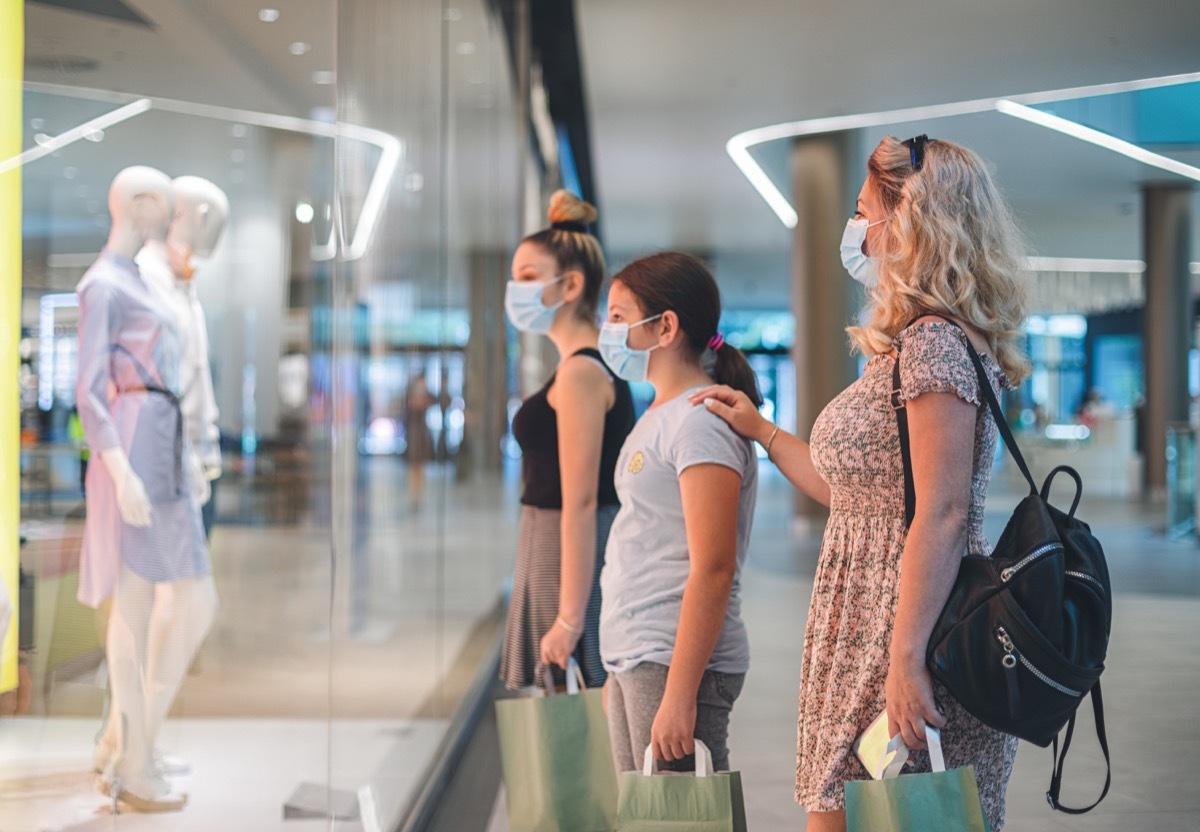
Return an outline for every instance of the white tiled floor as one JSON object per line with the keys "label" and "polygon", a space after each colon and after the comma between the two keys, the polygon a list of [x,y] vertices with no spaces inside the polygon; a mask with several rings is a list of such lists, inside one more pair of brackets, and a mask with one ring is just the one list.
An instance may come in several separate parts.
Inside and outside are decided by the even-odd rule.
{"label": "white tiled floor", "polygon": [[[1169,542],[1154,531],[1158,514],[1135,505],[1101,501],[1081,505],[1080,516],[1090,521],[1107,550],[1116,596],[1108,667],[1103,680],[1109,742],[1114,758],[1112,791],[1094,812],[1078,817],[1052,812],[1044,799],[1050,776],[1050,750],[1023,743],[1008,791],[1008,832],[1099,832],[1139,830],[1171,832],[1200,829],[1200,794],[1190,760],[1200,746],[1200,656],[1191,635],[1200,631],[1200,548],[1193,542]],[[819,541],[816,535],[796,535],[790,516],[791,492],[769,473],[763,477],[749,565],[743,576],[743,609],[751,640],[752,668],[731,720],[731,760],[743,777],[750,830],[804,830],[805,814],[793,801],[798,684],[803,635]],[[1084,704],[1068,764],[1062,798],[1067,805],[1085,805],[1095,799],[1104,781],[1103,758],[1096,742],[1089,704]],[[1017,498],[997,489],[989,500],[988,533],[994,541]],[[500,804],[491,832],[507,829]]]}
{"label": "white tiled floor", "polygon": [[[412,515],[402,506],[402,482],[386,477],[371,506],[375,531],[361,543],[360,588],[366,588],[368,627],[355,631],[347,614],[354,603],[347,597],[334,598],[335,622],[330,636],[327,544],[320,531],[230,526],[218,529],[216,572],[222,599],[221,618],[183,695],[183,717],[170,722],[164,744],[192,759],[197,771],[184,785],[194,801],[183,814],[161,817],[97,815],[105,801],[91,791],[87,756],[98,716],[98,692],[50,707],[50,720],[0,721],[0,832],[48,829],[260,830],[309,828],[306,821],[281,822],[281,804],[300,781],[329,782],[328,714],[337,716],[333,737],[333,784],[351,788],[390,771],[390,796],[397,800],[405,781],[419,776],[441,728],[437,721],[411,721],[437,697],[438,677],[492,599],[512,562],[516,513],[511,492],[454,488],[443,512],[434,505]],[[1200,829],[1200,795],[1190,761],[1200,732],[1200,654],[1189,637],[1200,629],[1200,551],[1194,542],[1172,543],[1155,533],[1156,515],[1120,502],[1089,502],[1081,508],[1108,549],[1117,601],[1110,664],[1104,679],[1110,740],[1116,759],[1113,791],[1100,809],[1080,819],[1050,812],[1045,803],[1049,751],[1023,747],[1009,792],[1009,832],[1129,829],[1167,830]],[[733,760],[744,776],[751,829],[803,830],[804,814],[792,801],[797,686],[804,625],[820,538],[796,533],[791,516],[792,491],[773,471],[764,467],[749,566],[743,576],[744,608],[751,638],[754,665],[734,713],[731,740]],[[1104,777],[1086,714],[1070,762],[1064,800],[1088,803]],[[989,499],[988,531],[994,541],[1013,501],[998,492]],[[355,572],[344,565],[340,591],[347,594]]]}
{"label": "white tiled floor", "polygon": [[409,722],[268,720],[174,720],[163,729],[167,747],[189,761],[194,773],[177,779],[177,788],[190,796],[185,811],[167,815],[112,814],[109,800],[97,792],[90,759],[91,740],[97,727],[93,720],[65,719],[19,719],[0,723],[0,828],[6,832],[81,832],[85,830],[170,830],[174,832],[217,832],[329,829],[328,820],[283,820],[283,805],[300,783],[332,784],[334,788],[353,792],[370,785],[380,820],[375,827],[340,823],[339,829],[392,828],[404,799],[423,768],[408,763],[429,758],[445,730],[443,720]]}
{"label": "white tiled floor", "polygon": [[[1200,631],[1200,600],[1138,596],[1118,596],[1114,612],[1115,626],[1103,684],[1109,742],[1114,756],[1113,787],[1107,799],[1094,812],[1078,818],[1050,811],[1044,796],[1050,779],[1050,750],[1022,743],[1008,795],[1008,832],[1034,832],[1066,830],[1200,830],[1200,790],[1196,790],[1194,769],[1187,762],[1200,740],[1200,653],[1183,634]],[[796,694],[804,616],[812,581],[749,569],[745,574],[746,618],[752,637],[755,663],[735,709],[731,729],[732,762],[743,772],[749,825],[753,829],[804,829],[804,813],[791,801],[795,767]],[[1097,745],[1089,705],[1084,706],[1068,763],[1062,798],[1067,805],[1087,805],[1098,793],[1104,778],[1103,758]]]}

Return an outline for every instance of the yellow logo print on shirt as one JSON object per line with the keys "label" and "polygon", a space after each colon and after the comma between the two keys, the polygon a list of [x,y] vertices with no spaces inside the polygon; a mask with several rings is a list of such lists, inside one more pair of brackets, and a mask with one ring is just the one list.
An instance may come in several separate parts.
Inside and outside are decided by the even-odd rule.
{"label": "yellow logo print on shirt", "polygon": [[632,457],[628,466],[628,471],[633,474],[638,474],[643,470],[645,461],[643,453],[641,451],[637,451]]}

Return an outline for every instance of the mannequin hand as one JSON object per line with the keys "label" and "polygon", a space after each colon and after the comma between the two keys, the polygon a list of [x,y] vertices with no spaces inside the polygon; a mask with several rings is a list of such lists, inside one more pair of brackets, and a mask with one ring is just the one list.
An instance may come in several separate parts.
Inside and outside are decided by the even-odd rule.
{"label": "mannequin hand", "polygon": [[133,470],[124,451],[117,446],[101,452],[100,456],[114,483],[119,511],[124,522],[132,526],[142,528],[152,525],[153,521],[152,507],[141,479]]}
{"label": "mannequin hand", "polygon": [[886,707],[891,735],[902,734],[905,745],[912,749],[926,748],[925,729],[927,724],[939,728],[945,728],[946,720],[937,708],[934,700],[931,676],[922,662],[908,662],[894,656],[890,663],[885,685]]}
{"label": "mannequin hand", "polygon": [[765,442],[773,429],[772,423],[762,417],[746,394],[724,385],[713,385],[690,394],[689,399],[693,405],[705,405],[708,410],[726,421],[740,435],[751,440]]}
{"label": "mannequin hand", "polygon": [[540,647],[541,660],[544,664],[557,666],[565,670],[569,660],[579,640],[579,636],[569,632],[556,622],[541,640]]}
{"label": "mannequin hand", "polygon": [[695,752],[694,739],[697,707],[694,695],[690,700],[674,701],[666,697],[662,700],[651,729],[651,744],[655,760],[673,761]]}
{"label": "mannequin hand", "polygon": [[205,469],[201,463],[199,457],[193,452],[190,459],[190,468],[191,491],[199,506],[203,506],[208,502],[211,496],[211,489]]}

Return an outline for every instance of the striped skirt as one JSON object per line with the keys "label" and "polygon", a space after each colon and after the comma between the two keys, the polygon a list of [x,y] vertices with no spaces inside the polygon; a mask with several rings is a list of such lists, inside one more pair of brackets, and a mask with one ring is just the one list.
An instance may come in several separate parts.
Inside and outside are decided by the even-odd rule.
{"label": "striped skirt", "polygon": [[[513,690],[535,684],[535,671],[539,660],[541,639],[555,623],[559,605],[561,554],[561,510],[522,506],[513,590],[508,612],[500,675],[506,687]],[[599,622],[601,605],[600,578],[608,535],[619,506],[607,506],[598,508],[596,519],[596,557],[592,588],[586,611],[583,632],[574,653],[589,688],[604,685],[606,677],[599,651]],[[555,667],[555,682],[560,685],[564,682],[563,672]]]}

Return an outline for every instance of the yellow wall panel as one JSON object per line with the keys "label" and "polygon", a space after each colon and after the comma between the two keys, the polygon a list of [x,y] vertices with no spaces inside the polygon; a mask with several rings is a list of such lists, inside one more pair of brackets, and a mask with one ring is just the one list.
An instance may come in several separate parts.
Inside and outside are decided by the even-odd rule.
{"label": "yellow wall panel", "polygon": [[[12,601],[14,612],[0,651],[0,692],[14,689],[17,684],[18,567],[19,483],[19,447],[18,346],[20,337],[21,248],[21,169],[17,167],[0,175],[0,571]],[[0,0],[0,161],[21,153],[22,121],[22,92],[24,35],[23,0]]]}

